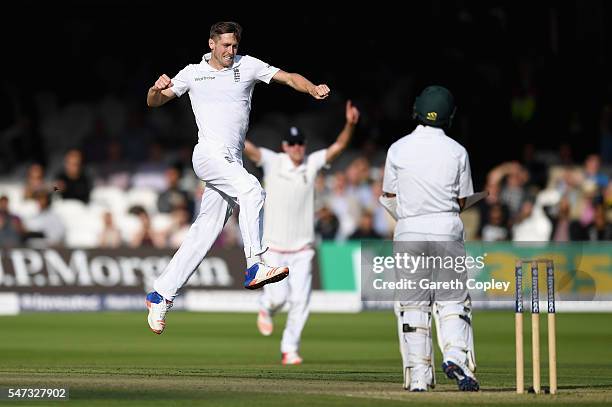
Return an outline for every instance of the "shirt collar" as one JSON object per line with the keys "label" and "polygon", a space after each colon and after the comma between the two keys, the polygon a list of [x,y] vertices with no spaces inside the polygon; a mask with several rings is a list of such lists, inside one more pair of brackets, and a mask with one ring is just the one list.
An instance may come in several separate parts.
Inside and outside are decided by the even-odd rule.
{"label": "shirt collar", "polygon": [[283,165],[284,169],[288,171],[293,172],[303,171],[306,167],[306,157],[305,155],[304,159],[300,165],[296,166],[291,159],[288,154],[282,152],[283,156]]}
{"label": "shirt collar", "polygon": [[435,127],[422,125],[423,124],[419,124],[415,130],[414,132],[417,133],[428,134],[445,135],[445,133],[443,129]]}
{"label": "shirt collar", "polygon": [[210,51],[209,53],[204,54],[202,60],[200,64],[205,70],[213,72],[220,72],[236,68],[241,64],[242,56],[240,55],[236,55],[232,66],[228,68],[224,68],[220,70],[218,70],[211,66],[208,62],[211,58],[212,55]]}

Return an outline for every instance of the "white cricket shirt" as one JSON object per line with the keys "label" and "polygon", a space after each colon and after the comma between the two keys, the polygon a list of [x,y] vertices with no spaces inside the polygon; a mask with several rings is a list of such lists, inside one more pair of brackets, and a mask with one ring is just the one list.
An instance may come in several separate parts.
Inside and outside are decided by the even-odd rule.
{"label": "white cricket shirt", "polygon": [[266,197],[264,205],[264,229],[263,238],[264,244],[273,249],[288,251],[299,250],[314,242],[314,185],[317,172],[326,165],[326,149],[317,151],[305,156],[304,162],[300,166],[295,166],[287,154],[274,152],[268,149],[260,148],[261,154],[261,160],[257,165],[262,167],[264,172],[264,188],[266,192]]}
{"label": "white cricket shirt", "polygon": [[232,67],[217,70],[207,63],[212,54],[207,53],[200,64],[189,64],[172,79],[172,89],[178,98],[188,91],[198,130],[198,142],[211,141],[242,152],[245,137],[248,127],[252,96],[255,84],[259,82],[269,83],[272,78],[279,70],[253,57],[236,55]]}
{"label": "white cricket shirt", "polygon": [[[457,199],[466,197],[474,193],[468,154],[464,147],[446,135],[442,129],[428,126],[419,125],[412,133],[396,141],[388,150],[384,172],[383,191],[397,194],[397,213],[399,218],[398,227],[404,220],[409,220],[414,230],[421,230],[426,233],[444,234],[457,232],[456,225],[450,226],[434,221],[449,216],[458,218],[460,208]],[[456,230],[444,230],[449,227]]]}

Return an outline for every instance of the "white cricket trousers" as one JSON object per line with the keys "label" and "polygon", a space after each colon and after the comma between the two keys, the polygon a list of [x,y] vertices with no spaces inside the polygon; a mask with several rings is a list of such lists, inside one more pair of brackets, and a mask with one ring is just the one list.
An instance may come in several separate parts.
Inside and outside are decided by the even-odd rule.
{"label": "white cricket trousers", "polygon": [[[394,306],[397,322],[401,354],[404,368],[411,367],[413,377],[418,377],[429,383],[433,383],[433,350],[431,338],[431,314],[437,327],[437,341],[444,360],[465,364],[473,371],[476,367],[472,325],[471,302],[467,288],[463,286],[454,290],[449,290],[442,296],[435,290],[424,289],[416,292],[410,301],[396,301]],[[402,241],[398,246],[419,256],[422,252],[427,256],[445,257],[448,255],[455,258],[466,256],[463,240],[463,224],[458,215],[439,214],[418,219],[399,220],[394,235],[394,245]],[[428,247],[428,242],[440,242],[429,246],[432,252],[422,251],[420,247]],[[448,234],[431,234],[426,231],[432,229],[436,231],[448,231]],[[418,327],[413,331],[405,331],[405,326]],[[467,274],[460,274],[464,284]],[[430,222],[429,228],[421,227]],[[438,280],[444,277],[438,274]]]}
{"label": "white cricket trousers", "polygon": [[260,298],[260,307],[271,315],[273,315],[280,310],[287,301],[289,306],[287,319],[281,342],[281,352],[297,352],[300,345],[301,335],[309,314],[309,305],[312,282],[312,260],[315,253],[313,249],[308,249],[290,253],[282,253],[270,249],[261,256],[267,264],[283,264],[288,266],[291,271],[288,277],[278,283],[266,285]]}
{"label": "white cricket trousers", "polygon": [[236,204],[240,204],[239,223],[246,257],[261,254],[264,250],[261,243],[263,224],[263,208],[265,193],[256,177],[248,173],[244,168],[242,162],[242,152],[225,146],[210,142],[199,142],[194,149],[192,159],[193,167],[197,176],[206,183],[199,214],[189,230],[183,242],[163,272],[154,282],[153,288],[166,299],[173,300],[202,261],[222,230]]}

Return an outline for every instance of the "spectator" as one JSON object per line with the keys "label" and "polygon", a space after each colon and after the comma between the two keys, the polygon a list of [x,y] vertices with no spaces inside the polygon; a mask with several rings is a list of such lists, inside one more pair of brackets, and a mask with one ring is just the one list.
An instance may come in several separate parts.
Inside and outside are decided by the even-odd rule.
{"label": "spectator", "polygon": [[604,206],[606,209],[606,211],[612,211],[612,181],[611,179],[608,183],[607,187],[604,189],[603,194],[603,198]]}
{"label": "spectator", "polygon": [[512,161],[503,163],[492,169],[487,176],[487,189],[497,186],[501,186],[501,190],[499,194],[499,201],[506,206],[509,212],[509,224],[513,223],[518,215],[527,197],[525,186],[528,180],[528,174],[524,167],[516,161]]}
{"label": "spectator", "polygon": [[503,223],[502,226],[508,229],[509,212],[506,206],[502,203],[500,198],[501,188],[500,186],[493,177],[489,176],[485,189],[489,192],[488,196],[477,204],[477,208],[479,212],[479,224],[477,233],[482,239],[484,227],[490,219],[490,210],[498,204],[502,212]]}
{"label": "spectator", "polygon": [[318,172],[316,177],[314,186],[315,190],[314,199],[314,208],[316,212],[324,206],[327,199],[328,199],[329,191],[327,187],[326,181],[326,177],[321,170],[320,172]]}
{"label": "spectator", "polygon": [[9,199],[5,196],[0,196],[0,247],[12,247],[20,245],[23,239],[24,233],[23,225],[20,218],[14,215],[9,212]]}
{"label": "spectator", "polygon": [[359,202],[360,206],[367,207],[370,203],[372,198],[369,183],[369,174],[370,166],[366,158],[362,157],[358,157],[351,162],[345,172],[346,176],[347,188],[346,186],[347,193]]}
{"label": "spectator", "polygon": [[508,207],[510,215],[510,221],[514,224],[515,218],[519,215],[524,203],[528,197],[525,189],[525,185],[528,180],[528,175],[525,169],[517,162],[511,162],[503,166],[504,178],[500,195],[500,201]]}
{"label": "spectator", "polygon": [[595,219],[596,207],[598,203],[599,193],[596,183],[592,180],[585,181],[582,185],[582,194],[581,198],[578,202],[576,210],[580,224],[585,230],[590,225],[594,223]]}
{"label": "spectator", "polygon": [[315,233],[323,240],[333,240],[336,238],[339,228],[339,220],[335,215],[327,206],[323,206],[316,214]]}
{"label": "spectator", "polygon": [[134,248],[147,247],[154,247],[161,248],[165,247],[165,237],[163,233],[156,232],[152,228],[149,215],[143,207],[139,206],[132,207],[129,212],[137,216],[140,221],[140,229],[133,237],[129,245]]}
{"label": "spectator", "polygon": [[63,199],[76,199],[85,203],[89,203],[89,196],[92,188],[92,184],[90,178],[84,171],[82,163],[82,152],[76,149],[72,149],[67,152],[64,158],[64,170],[57,174],[56,179],[56,184]]}
{"label": "spectator", "polygon": [[160,213],[170,213],[177,209],[183,208],[187,210],[191,218],[193,215],[194,204],[188,192],[181,189],[179,183],[181,176],[181,171],[180,166],[176,165],[166,169],[165,176],[167,184],[167,188],[158,196],[157,206]]}
{"label": "spectator", "polygon": [[367,208],[372,211],[373,221],[373,228],[376,233],[385,238],[392,239],[396,222],[388,212],[378,201],[378,199],[383,193],[381,180],[372,181],[371,188],[371,201]]}
{"label": "spectator", "polygon": [[29,166],[27,171],[25,187],[24,188],[24,199],[33,199],[35,193],[41,191],[47,191],[48,189],[44,179],[44,167],[38,163],[34,163]]}
{"label": "spectator", "polygon": [[579,209],[580,205],[579,205],[582,200],[583,194],[583,184],[584,180],[582,172],[576,169],[566,168],[559,179],[554,182],[553,186],[560,194],[568,199],[570,210],[570,218],[575,219],[580,217]]}
{"label": "spectator", "polygon": [[358,223],[357,230],[349,236],[349,239],[354,240],[380,239],[383,237],[373,229],[373,217],[372,213],[368,210],[363,210],[361,216]]}
{"label": "spectator", "polygon": [[122,243],[121,234],[118,228],[114,224],[113,218],[111,212],[105,212],[103,215],[103,229],[99,237],[99,241],[98,245],[102,248],[115,248],[120,247]]}
{"label": "spectator", "polygon": [[488,242],[509,240],[509,231],[506,225],[505,213],[503,207],[500,203],[495,203],[488,209],[488,218],[482,229],[481,235],[481,239]]}
{"label": "spectator", "polygon": [[537,200],[528,199],[523,202],[520,212],[512,226],[512,240],[525,242],[530,241],[549,241],[552,230],[551,220],[547,217],[541,202]]}
{"label": "spectator", "polygon": [[341,171],[337,171],[334,177],[334,183],[332,193],[328,202],[329,207],[338,218],[339,224],[339,228],[337,238],[342,240],[345,239],[355,231],[361,209],[358,200],[354,196],[349,194],[347,190],[347,184],[346,175]]}
{"label": "spectator", "polygon": [[27,231],[25,236],[29,245],[39,247],[45,247],[63,245],[65,234],[65,227],[60,217],[54,213],[50,206],[50,194],[46,191],[39,191],[34,194],[33,198],[37,201],[39,208],[39,213],[25,222]]}
{"label": "spectator", "polygon": [[591,241],[601,241],[612,240],[612,224],[606,219],[605,208],[601,202],[596,202],[594,219],[592,224],[587,227],[587,239]]}
{"label": "spectator", "polygon": [[172,211],[172,224],[168,233],[168,246],[174,249],[178,249],[182,243],[185,239],[185,237],[189,230],[191,222],[191,213],[187,209],[183,207],[177,206]]}
{"label": "spectator", "polygon": [[590,154],[586,159],[584,165],[584,169],[585,179],[594,183],[599,188],[605,188],[608,184],[608,176],[601,172],[601,157],[597,154]]}
{"label": "spectator", "polygon": [[578,222],[571,219],[570,202],[567,196],[562,196],[558,204],[554,207],[548,206],[544,207],[545,212],[551,221],[552,225],[551,237],[550,240],[556,242],[565,242],[575,240],[583,240],[581,228]]}

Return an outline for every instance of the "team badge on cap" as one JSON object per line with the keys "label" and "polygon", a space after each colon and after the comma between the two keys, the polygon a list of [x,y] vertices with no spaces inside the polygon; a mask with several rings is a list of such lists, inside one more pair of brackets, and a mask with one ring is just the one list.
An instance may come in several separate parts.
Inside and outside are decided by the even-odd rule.
{"label": "team badge on cap", "polygon": [[299,128],[295,126],[291,126],[288,131],[283,138],[283,140],[291,145],[296,144],[304,144],[305,140],[305,136]]}

